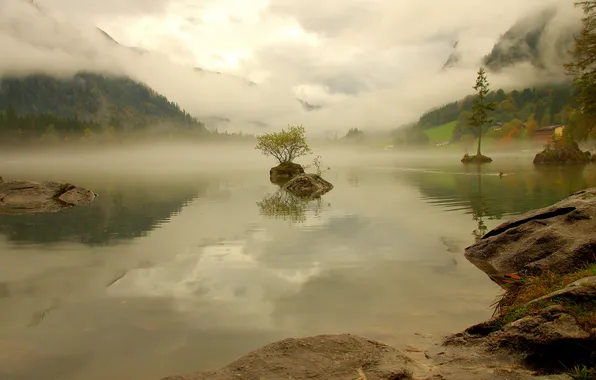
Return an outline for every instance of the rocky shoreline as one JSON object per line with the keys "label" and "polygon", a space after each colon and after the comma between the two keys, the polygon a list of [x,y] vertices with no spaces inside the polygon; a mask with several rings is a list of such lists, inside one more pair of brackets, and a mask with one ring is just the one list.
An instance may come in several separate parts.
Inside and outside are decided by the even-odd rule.
{"label": "rocky shoreline", "polygon": [[466,248],[465,257],[505,289],[503,295],[496,303],[493,318],[445,338],[441,343],[430,338],[426,347],[405,347],[402,351],[375,341],[351,335],[327,335],[278,341],[256,350],[219,370],[165,378],[164,380],[242,379],[247,380],[291,379],[428,380],[432,379],[461,380],[592,379],[592,369],[596,363],[596,187],[578,192],[552,206],[529,212],[502,224],[486,234],[478,243]]}

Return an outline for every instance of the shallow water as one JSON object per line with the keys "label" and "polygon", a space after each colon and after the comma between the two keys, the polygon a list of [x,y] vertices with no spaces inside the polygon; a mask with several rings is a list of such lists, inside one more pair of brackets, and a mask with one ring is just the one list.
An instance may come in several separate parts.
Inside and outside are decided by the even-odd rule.
{"label": "shallow water", "polygon": [[553,203],[582,188],[596,186],[596,167],[535,169],[529,157],[502,156],[480,170],[461,166],[455,157],[415,158],[384,153],[346,159],[338,152],[326,154],[333,169],[324,174],[336,187],[319,201],[305,204],[276,194],[276,187],[267,181],[268,160],[230,158],[214,166],[206,157],[149,161],[146,154],[123,157],[45,158],[26,156],[1,161],[0,170],[5,179],[62,180],[89,188],[100,194],[93,204],[60,213],[16,216],[0,215],[0,379],[87,379],[158,379],[167,375],[216,368],[263,344],[290,336],[350,332],[397,345],[416,341],[416,333],[439,335],[454,332],[490,316],[489,306],[500,290],[487,276],[465,260],[462,250],[478,236],[513,215]]}

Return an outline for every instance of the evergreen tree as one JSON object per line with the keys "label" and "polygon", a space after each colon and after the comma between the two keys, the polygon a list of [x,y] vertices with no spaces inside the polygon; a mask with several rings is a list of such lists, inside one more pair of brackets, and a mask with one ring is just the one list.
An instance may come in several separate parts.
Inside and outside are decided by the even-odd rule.
{"label": "evergreen tree", "polygon": [[481,156],[482,127],[486,124],[492,122],[489,118],[489,113],[495,110],[495,103],[485,101],[488,93],[489,93],[489,85],[484,68],[479,68],[476,84],[473,88],[477,91],[477,96],[472,107],[472,115],[469,119],[469,125],[478,129],[478,137],[477,156]]}

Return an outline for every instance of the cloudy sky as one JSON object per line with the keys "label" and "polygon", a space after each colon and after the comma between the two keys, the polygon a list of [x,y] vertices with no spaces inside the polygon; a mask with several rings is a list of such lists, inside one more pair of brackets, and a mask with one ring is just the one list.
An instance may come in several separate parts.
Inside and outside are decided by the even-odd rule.
{"label": "cloudy sky", "polygon": [[[468,0],[207,0],[34,0],[43,10],[44,18],[23,6],[23,0],[0,0],[0,45],[11,58],[0,64],[0,71],[68,71],[83,66],[122,71],[148,84],[200,117],[230,117],[245,129],[245,121],[263,121],[275,127],[298,122],[313,130],[346,130],[350,127],[392,128],[415,119],[424,110],[469,93],[481,57],[489,52],[496,39],[519,18],[555,2],[555,0],[502,0],[498,2]],[[93,34],[93,25],[99,26],[122,44],[157,53],[143,59],[117,49]],[[250,89],[240,80],[205,75],[190,79],[192,66],[236,75],[259,83],[258,89]],[[465,59],[461,67],[446,73],[439,71],[457,39]],[[306,113],[295,100],[296,95],[312,103],[327,105],[323,111]],[[497,85],[520,84],[520,76],[510,73],[490,80]],[[562,7],[569,11],[573,7],[570,1]],[[53,43],[51,51],[39,47]]]}

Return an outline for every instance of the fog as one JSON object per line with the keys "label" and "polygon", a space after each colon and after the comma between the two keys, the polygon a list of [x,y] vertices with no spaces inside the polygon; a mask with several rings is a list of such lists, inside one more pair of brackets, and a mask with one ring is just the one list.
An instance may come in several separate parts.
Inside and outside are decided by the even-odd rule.
{"label": "fog", "polygon": [[[200,119],[227,118],[232,122],[208,127],[253,133],[277,129],[288,124],[303,124],[311,135],[345,131],[351,127],[389,129],[416,120],[425,110],[470,94],[481,58],[488,53],[500,35],[522,16],[555,3],[560,11],[546,33],[550,37],[578,20],[579,14],[570,2],[535,0],[523,2],[508,0],[494,3],[460,0],[439,4],[429,1],[332,1],[328,2],[273,0],[268,3],[254,1],[255,12],[240,13],[247,6],[234,1],[212,2],[153,1],[146,9],[135,2],[108,2],[99,5],[92,1],[52,0],[39,1],[5,0],[0,5],[0,44],[3,58],[0,64],[0,76],[39,73],[68,77],[81,70],[124,75],[145,83]],[[493,88],[520,88],[556,78],[561,72],[542,72],[520,65],[488,78]],[[458,66],[447,71],[440,70],[450,53],[454,39],[459,41],[458,48],[463,58]],[[235,48],[243,58],[230,65],[217,66],[209,57],[231,55]],[[318,111],[306,112],[297,100],[297,96],[310,103],[325,106]],[[124,44],[141,48],[133,49],[110,41],[96,29],[96,24]],[[224,15],[220,25],[208,20],[215,10]],[[207,71],[195,71],[194,66],[221,71],[221,75]],[[552,49],[544,42],[542,51],[548,55]],[[251,86],[242,78],[255,79],[257,85]],[[260,127],[252,122],[266,123],[267,127]]]}
{"label": "fog", "polygon": [[[0,152],[0,172],[5,180],[29,179],[36,180],[51,180],[67,182],[73,180],[64,176],[91,177],[104,176],[125,178],[134,173],[142,173],[145,177],[159,176],[164,178],[172,177],[229,173],[245,173],[258,171],[267,177],[268,169],[278,164],[274,158],[264,156],[249,143],[231,144],[214,143],[204,144],[181,142],[164,142],[152,141],[145,143],[126,144],[115,146],[75,146],[66,148],[61,146],[43,149],[30,149],[6,150]],[[445,161],[457,165],[461,157],[462,150],[412,149],[401,151],[385,151],[364,146],[345,146],[313,142],[313,153],[296,159],[308,172],[317,170],[312,166],[314,156],[321,156],[321,168],[328,168],[332,171],[354,166],[370,166],[371,170],[379,166],[392,166],[397,165],[429,168],[444,165]],[[536,152],[516,149],[494,151],[486,148],[485,152],[496,160],[505,160],[526,158],[529,163]],[[35,178],[29,178],[30,173],[35,173]],[[44,173],[44,177],[38,177],[39,173]]]}

